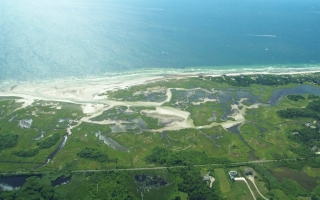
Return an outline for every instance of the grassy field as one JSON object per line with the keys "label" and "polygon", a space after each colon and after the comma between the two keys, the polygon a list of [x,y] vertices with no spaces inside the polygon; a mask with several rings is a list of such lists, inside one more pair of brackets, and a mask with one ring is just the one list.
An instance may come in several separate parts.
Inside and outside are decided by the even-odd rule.
{"label": "grassy field", "polygon": [[222,193],[226,193],[230,192],[231,189],[229,181],[226,173],[224,169],[220,168],[216,168],[218,169],[215,169],[215,174],[219,180],[220,185],[220,189]]}
{"label": "grassy field", "polygon": [[[128,148],[133,148],[129,153],[117,152],[113,149],[105,146],[94,135],[96,131],[110,133],[110,126],[106,126],[81,124],[77,129],[73,130],[74,134],[69,139],[66,146],[62,151],[63,157],[68,157],[68,162],[77,165],[77,168],[98,167],[102,167],[98,164],[85,161],[77,157],[76,154],[82,146],[89,146],[96,147],[107,150],[111,157],[119,158],[119,166],[141,166],[145,165],[143,158],[150,152],[153,147],[160,145],[167,145],[176,151],[190,149],[200,151],[204,151],[210,156],[215,157],[228,156],[232,160],[247,160],[248,147],[241,142],[237,136],[224,130],[217,132],[213,129],[203,130],[203,132],[212,132],[217,135],[221,135],[221,137],[213,141],[208,139],[208,136],[203,135],[195,130],[184,130],[168,132],[169,139],[165,141],[157,136],[146,131],[139,135],[127,132],[112,134],[108,135]],[[73,120],[79,120],[83,115],[80,106],[72,104],[51,102],[37,101],[31,106],[12,112],[21,105],[13,100],[0,101],[6,109],[2,112],[5,117],[3,121],[15,118],[9,123],[1,123],[2,132],[15,133],[19,133],[19,141],[15,150],[22,150],[28,148],[35,148],[37,143],[31,140],[39,135],[40,131],[46,131],[45,137],[50,137],[54,132],[58,132],[61,136],[65,134],[68,125],[64,119]],[[177,90],[173,91],[173,97],[170,104],[175,104],[178,100],[182,106],[185,106],[187,111],[191,113],[190,117],[194,120],[194,125],[205,125],[210,123],[209,118],[212,118],[215,112],[215,120],[219,122],[223,113],[230,105],[219,102],[209,102],[193,106],[192,101],[196,102],[203,98],[224,98],[238,100],[241,96],[236,89],[227,89],[226,85],[214,83],[209,80],[201,80],[197,78],[192,78],[179,81],[173,80],[170,82],[159,82],[159,88],[179,87],[192,90]],[[257,112],[260,118],[265,118],[264,122],[258,122],[253,126],[248,123],[242,126],[243,137],[250,146],[256,150],[256,155],[262,158],[271,159],[278,155],[274,152],[286,152],[287,144],[279,144],[278,141],[284,141],[285,135],[276,134],[274,125],[270,128],[267,123],[273,124],[281,119],[267,119],[275,114],[276,108],[261,107],[258,109],[249,110],[247,117],[249,121]],[[115,107],[106,111],[101,115],[94,119],[99,121],[104,119],[117,120],[131,120],[139,116],[141,110],[146,108],[133,108],[137,112],[133,115],[124,114],[128,107]],[[17,158],[11,155],[11,151],[6,150],[1,153],[10,160],[25,161],[42,162],[52,149],[41,150],[39,154],[33,158]],[[122,98],[156,86],[152,83],[148,85],[142,85],[133,87],[122,92],[118,91],[111,94],[118,98]],[[30,115],[33,121],[31,129],[20,129],[15,125],[20,120],[30,118]],[[148,127],[155,128],[162,128],[156,125],[156,119],[141,115],[142,119],[146,122]],[[59,159],[59,153],[50,167],[60,168],[67,164],[63,159]],[[209,91],[215,86],[219,89],[226,89],[227,93],[211,93],[203,90],[191,88],[202,88]],[[271,95],[271,87],[264,87],[268,92],[257,92],[257,86],[250,87],[255,95],[267,94]],[[268,133],[263,137],[257,137],[257,127],[268,129]],[[265,147],[269,151],[264,151],[261,146]],[[61,118],[65,121],[57,123]],[[156,92],[159,96],[161,92]],[[187,98],[188,102],[183,101]]]}
{"label": "grassy field", "polygon": [[[282,119],[276,114],[277,110],[289,107],[304,107],[310,100],[306,100],[295,102],[285,98],[276,106],[261,106],[255,109],[248,109],[246,115],[246,123],[240,127],[241,136],[247,144],[243,143],[238,136],[218,126],[212,128],[199,131],[195,129],[181,129],[177,131],[166,131],[167,137],[163,137],[158,133],[134,129],[121,132],[112,133],[111,125],[104,125],[85,123],[80,124],[73,132],[64,148],[47,167],[60,169],[65,167],[79,169],[88,168],[115,167],[115,163],[102,164],[80,158],[76,154],[84,147],[94,147],[107,152],[110,157],[118,160],[117,166],[137,167],[149,166],[144,159],[155,146],[164,146],[175,151],[190,150],[204,152],[209,156],[214,158],[226,157],[233,161],[243,161],[248,160],[249,147],[253,148],[255,155],[261,159],[275,159],[299,157],[291,151],[289,147],[299,145],[287,139],[287,132],[311,119],[290,120]],[[0,123],[2,133],[19,134],[18,143],[15,148],[3,150],[0,154],[6,160],[21,162],[44,162],[45,158],[56,148],[69,126],[67,122],[81,119],[84,115],[79,105],[68,103],[37,101],[31,106],[15,111],[22,103],[15,103],[14,99],[0,101],[2,108],[2,117]],[[163,94],[164,88],[184,88],[184,90],[172,90],[172,98],[168,105],[186,109],[189,113],[196,126],[210,124],[214,117],[217,122],[221,122],[221,117],[234,101],[251,94],[265,100],[270,98],[275,87],[257,85],[253,85],[249,88],[236,89],[224,84],[214,83],[208,79],[203,80],[196,78],[174,80],[167,82],[152,83],[133,87],[125,90],[111,93],[116,99],[135,94],[139,94],[145,90],[149,91],[146,95],[150,95],[154,92],[156,96]],[[116,121],[121,120],[132,120],[138,117],[146,123],[149,128],[156,129],[164,127],[158,125],[157,119],[142,115],[140,110],[153,110],[153,108],[119,106],[109,109],[93,119],[99,121],[107,119]],[[31,140],[40,135],[41,130],[45,132],[45,139],[56,133],[60,133],[61,139],[53,148],[41,150],[36,156],[28,158],[19,157],[12,155],[12,151],[36,148],[37,141]],[[94,135],[98,131],[115,140],[120,144],[129,149],[129,153],[118,151],[106,145]],[[19,129],[17,125],[20,120],[33,118],[31,129]],[[204,98],[221,99],[225,101],[208,102],[195,105],[191,102],[200,102]],[[277,89],[297,86],[291,85],[277,87]],[[213,92],[212,87],[216,90],[221,92]],[[135,112],[129,115],[128,110]]]}
{"label": "grassy field", "polygon": [[[156,147],[165,148],[176,156],[182,155],[184,159],[191,155],[198,155],[191,164],[212,164],[219,159],[223,159],[233,162],[239,162],[252,160],[251,154],[261,160],[267,160],[293,158],[302,157],[292,149],[302,147],[304,144],[288,139],[295,129],[301,129],[306,122],[313,123],[314,119],[310,118],[283,119],[276,112],[286,108],[303,108],[311,102],[304,93],[305,100],[293,101],[285,97],[277,104],[273,106],[267,103],[275,90],[296,87],[297,83],[280,86],[265,86],[253,84],[249,87],[235,87],[222,83],[214,82],[207,77],[202,78],[195,78],[165,81],[140,85],[117,91],[107,92],[108,98],[121,101],[123,106],[113,106],[90,118],[88,114],[83,113],[82,106],[78,104],[44,101],[36,101],[30,106],[22,108],[23,103],[17,102],[15,98],[0,98],[0,135],[10,134],[19,136],[16,144],[7,148],[0,149],[0,172],[27,171],[64,171],[86,169],[108,169],[164,166],[158,163],[146,162],[146,157],[150,155]],[[217,168],[214,172],[219,181],[221,193],[230,199],[236,198],[241,199],[250,198],[251,194],[246,190],[246,186],[239,182],[231,183],[224,168]],[[163,119],[170,117],[167,113],[160,115],[145,114],[155,112],[157,107],[168,106],[189,113],[188,120],[192,125],[188,124],[187,128],[180,127],[175,130],[163,130],[166,126],[185,123],[182,118],[167,121]],[[58,132],[60,140],[48,148],[40,149],[36,155],[27,157],[17,156],[14,152],[39,148],[39,142],[49,139]],[[108,155],[109,161],[105,163],[80,157],[76,155],[86,147],[95,149]],[[74,126],[71,133],[68,137],[66,144],[46,166],[38,167],[61,143],[69,128]],[[236,117],[239,112],[244,119],[239,127],[240,134],[231,132],[222,127],[223,123],[237,121]],[[305,165],[303,169],[309,177],[319,177],[319,170]],[[268,191],[265,180],[258,178],[257,185],[265,195]],[[285,199],[283,191],[276,189],[272,189],[276,197]],[[172,97],[169,102],[161,103],[167,98],[166,93],[171,87]],[[31,127],[21,127],[21,122],[32,119]],[[174,186],[161,189],[165,193],[174,193]],[[157,192],[151,192],[144,198],[157,199]],[[255,105],[260,104],[249,109],[242,113],[241,108],[248,106]],[[114,141],[116,145],[104,141],[100,137],[108,137],[110,141]],[[216,126],[205,128],[201,127],[216,122]],[[244,98],[248,98],[242,102],[245,106],[240,106],[239,101]],[[157,102],[156,106],[146,105],[151,102]],[[186,199],[185,193],[180,193],[181,198]],[[133,104],[137,101],[146,103],[145,107],[143,103]],[[160,125],[161,116],[164,123]],[[73,180],[77,182],[78,174]],[[43,138],[38,137],[43,134]]]}

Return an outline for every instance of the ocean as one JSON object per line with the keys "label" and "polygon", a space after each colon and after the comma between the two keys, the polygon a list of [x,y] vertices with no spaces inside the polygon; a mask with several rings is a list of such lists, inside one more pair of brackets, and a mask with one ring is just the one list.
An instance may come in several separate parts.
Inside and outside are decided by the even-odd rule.
{"label": "ocean", "polygon": [[0,0],[0,82],[7,81],[48,81],[56,79],[127,76],[143,74],[144,76],[171,75],[190,73],[210,73],[214,74],[256,72],[284,73],[293,71],[320,70],[320,0],[157,0]]}

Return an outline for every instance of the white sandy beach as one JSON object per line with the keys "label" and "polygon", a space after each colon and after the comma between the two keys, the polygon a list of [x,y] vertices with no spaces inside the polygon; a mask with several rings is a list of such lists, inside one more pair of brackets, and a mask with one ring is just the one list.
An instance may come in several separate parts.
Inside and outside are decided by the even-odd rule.
{"label": "white sandy beach", "polygon": [[[97,96],[106,91],[127,88],[134,85],[144,84],[150,82],[161,80],[193,77],[197,77],[199,74],[189,74],[179,76],[179,75],[169,77],[159,76],[135,76],[83,79],[65,80],[41,83],[37,83],[1,84],[0,92],[0,96],[13,97],[21,97],[16,101],[23,104],[19,109],[21,109],[30,105],[35,101],[40,100],[62,102],[68,102],[78,104],[80,104],[84,114],[87,115],[78,123],[85,122],[91,122],[90,118],[91,118],[100,114],[104,111],[119,105],[131,107],[132,106],[154,107],[157,109],[147,114],[160,119],[164,116],[174,116],[174,118],[182,120],[175,121],[164,128],[154,131],[157,132],[167,130],[178,130],[184,128],[208,128],[219,125],[225,128],[244,123],[245,121],[245,109],[255,108],[259,105],[253,105],[250,107],[246,107],[239,102],[241,106],[244,106],[240,111],[237,105],[233,105],[234,113],[228,117],[234,118],[234,122],[229,120],[218,124],[214,122],[209,125],[200,127],[195,127],[192,120],[189,117],[191,113],[173,108],[161,106],[164,102],[169,102],[172,96],[170,87],[165,92],[168,98],[162,102],[130,102],[111,100],[107,99],[103,96]],[[216,101],[214,100],[202,99],[204,102],[193,102],[196,104],[204,103],[208,101]],[[108,122],[98,122],[102,124],[110,124],[109,120]],[[242,74],[226,74],[231,76],[240,75]],[[215,75],[205,74],[208,76],[218,76],[220,75]],[[216,91],[206,91],[213,94]],[[286,74],[298,74],[296,72]],[[312,73],[317,71],[309,72],[304,73]],[[248,74],[257,74],[249,72]],[[71,132],[71,127],[69,131]]]}
{"label": "white sandy beach", "polygon": [[[222,74],[206,74],[198,73],[196,74],[179,74],[168,77],[151,75],[146,74],[142,76],[137,75],[135,76],[125,76],[102,78],[70,79],[60,80],[49,82],[31,82],[13,83],[15,82],[0,83],[0,96],[5,96],[20,97],[27,100],[25,101],[21,100],[26,106],[36,100],[60,101],[62,102],[87,103],[91,102],[94,103],[104,98],[97,95],[99,94],[111,90],[127,88],[134,85],[144,84],[148,82],[169,79],[176,79],[181,78],[196,77],[200,74],[208,76],[219,76]],[[266,72],[259,73],[251,72],[247,72],[245,73],[230,73],[224,75],[231,76],[250,74],[270,74]],[[276,73],[280,75],[285,74],[293,74],[311,73],[320,72],[320,71],[305,71],[282,73]]]}

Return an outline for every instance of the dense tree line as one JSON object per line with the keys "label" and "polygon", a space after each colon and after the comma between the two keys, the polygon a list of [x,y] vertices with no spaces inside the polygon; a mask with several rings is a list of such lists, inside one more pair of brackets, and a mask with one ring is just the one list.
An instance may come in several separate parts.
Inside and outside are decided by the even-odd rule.
{"label": "dense tree line", "polygon": [[59,133],[56,133],[52,135],[52,136],[45,139],[37,143],[38,147],[33,149],[21,150],[17,151],[13,151],[12,154],[16,156],[25,157],[32,157],[38,154],[41,149],[46,149],[50,148],[56,144],[60,139],[60,137]]}
{"label": "dense tree line", "polygon": [[75,180],[71,179],[71,181],[68,185],[56,187],[52,187],[50,179],[46,177],[39,178],[41,177],[32,176],[28,178],[26,182],[19,190],[15,191],[0,191],[0,200],[26,200],[24,199],[33,200],[58,200],[81,199],[101,199],[124,200],[138,199],[140,198],[135,198],[130,187],[130,175],[126,172],[120,172],[108,171],[110,172],[98,173],[91,173],[72,175],[76,176]]}
{"label": "dense tree line", "polygon": [[314,129],[303,127],[305,128],[297,129],[292,130],[300,134],[290,134],[288,137],[291,139],[303,144],[308,144],[309,146],[313,145],[317,145],[320,140],[320,134],[318,130],[319,129]]}
{"label": "dense tree line", "polygon": [[308,99],[310,100],[315,99],[319,99],[320,97],[320,96],[316,95],[308,95]]}
{"label": "dense tree line", "polygon": [[45,139],[37,143],[38,147],[41,149],[47,149],[53,146],[59,141],[60,137],[59,133],[56,133],[52,135],[52,136]]}
{"label": "dense tree line", "polygon": [[224,75],[223,77],[217,77],[210,79],[212,80],[219,83],[227,83],[230,85],[238,87],[248,87],[253,84],[257,84],[271,86],[287,85],[291,83],[300,84],[304,84],[302,83],[309,82],[318,85],[320,85],[320,79],[316,76],[301,76],[279,75],[273,75],[269,74],[265,75],[263,74],[259,74],[261,75],[248,75],[228,76]]}
{"label": "dense tree line", "polygon": [[280,184],[279,185],[279,189],[280,189],[288,196],[292,198],[295,198],[300,196],[309,197],[310,197],[310,192],[306,190],[306,189],[302,187],[296,182],[289,179],[284,178]]}
{"label": "dense tree line", "polygon": [[39,149],[37,148],[33,149],[23,150],[17,151],[13,151],[12,154],[17,156],[24,157],[32,157],[38,154],[39,153]]}
{"label": "dense tree line", "polygon": [[96,161],[101,163],[110,161],[109,160],[109,158],[107,154],[99,150],[94,148],[90,148],[86,147],[86,148],[82,150],[78,153],[77,154],[79,157]]}
{"label": "dense tree line", "polygon": [[[108,171],[101,173],[96,173],[74,174],[69,184],[64,186],[53,187],[50,180],[47,176],[39,177],[33,176],[27,179],[26,183],[17,191],[0,191],[0,200],[20,200],[24,199],[37,200],[44,199],[48,200],[81,199],[115,199],[113,200],[122,199],[140,199],[140,191],[135,194],[132,192],[136,190],[136,186],[132,185],[132,173],[121,171]],[[168,169],[167,172],[171,180],[169,184],[173,184],[177,186],[177,190],[188,194],[188,200],[214,200],[219,199],[220,192],[219,187],[219,183],[215,182],[213,188],[210,188],[203,179],[199,171],[192,167],[191,169],[184,168]],[[175,195],[172,195],[173,199],[180,199],[180,197],[175,191]]]}
{"label": "dense tree line", "polygon": [[286,85],[292,83],[296,83],[301,84],[307,81],[311,81],[314,79],[310,78],[307,80],[303,77],[284,76],[272,75],[240,75],[238,76],[226,76],[214,78],[212,80],[216,82],[222,83],[225,82],[229,84],[230,85],[240,87],[248,87],[253,84],[258,84],[262,85],[273,86]]}
{"label": "dense tree line", "polygon": [[283,110],[278,110],[277,113],[280,117],[285,118],[297,118],[302,117],[309,118],[320,119],[320,100],[314,100],[307,105],[306,108],[287,108]]}
{"label": "dense tree line", "polygon": [[[130,176],[127,172],[123,172],[109,171],[110,172],[100,173],[94,173],[86,174],[88,180],[84,185],[83,183],[82,187],[85,192],[85,195],[87,195],[87,199],[111,199],[118,200],[127,199],[125,200],[135,199],[131,189],[129,181],[130,181]],[[99,184],[99,187],[104,188],[106,189],[101,189],[97,190],[97,184]],[[85,197],[80,195],[78,199],[83,198]]]}
{"label": "dense tree line", "polygon": [[[219,199],[220,191],[213,188],[208,187],[204,181],[199,171],[194,168],[189,169],[183,168],[173,168],[168,170],[171,175],[178,178],[180,180],[178,184],[178,190],[182,192],[184,192],[188,194],[188,199],[191,200],[215,200]],[[177,198],[175,199],[179,199],[181,198]]]}
{"label": "dense tree line", "polygon": [[261,165],[252,165],[252,166],[260,175],[269,191],[267,194],[268,195],[270,200],[273,200],[275,195],[274,193],[269,190],[275,189],[279,189],[283,191],[286,195],[293,199],[294,199],[299,196],[310,197],[312,196],[312,194],[304,188],[302,187],[296,182],[289,179],[285,179],[285,178],[280,182],[269,172],[268,168],[265,167]]}
{"label": "dense tree line", "polygon": [[305,100],[305,99],[306,98],[301,95],[287,95],[287,98],[290,100],[294,101]]}
{"label": "dense tree line", "polygon": [[320,100],[315,100],[311,102],[310,102],[307,107],[309,109],[314,111],[318,113],[320,113]]}
{"label": "dense tree line", "polygon": [[3,135],[0,135],[0,151],[4,149],[10,148],[15,146],[17,143],[18,139],[18,135],[12,134],[7,134]]}
{"label": "dense tree line", "polygon": [[[320,140],[319,127],[315,127],[317,126],[311,128],[312,124],[308,124],[306,125],[302,125],[302,128],[296,129],[291,130],[289,134],[288,133],[288,138],[302,144],[301,146],[297,147],[291,147],[291,150],[301,156],[312,156],[315,154],[311,150],[312,147],[320,145]],[[289,119],[303,117],[307,118],[311,118],[319,120],[320,118],[320,99],[316,99],[309,103],[306,107],[307,108],[289,108],[282,110],[277,111],[277,113],[280,117],[285,118],[291,118]]]}
{"label": "dense tree line", "polygon": [[172,166],[180,166],[184,165],[184,166],[192,164],[199,164],[218,163],[227,164],[231,162],[228,159],[224,158],[211,158],[207,156],[204,152],[192,151],[182,151],[176,152],[166,148],[159,147],[155,147],[150,154],[146,157],[146,161],[150,163],[155,163],[163,165]]}
{"label": "dense tree line", "polygon": [[302,167],[308,166],[312,168],[320,168],[320,157],[307,157],[303,159],[292,160],[288,161],[281,161],[273,164],[275,168],[276,167],[284,167],[300,171],[304,168]]}
{"label": "dense tree line", "polygon": [[[47,149],[53,146],[59,141],[60,137],[61,136],[57,133],[56,133],[50,137],[43,140],[37,143],[38,147],[33,149],[21,150],[17,151],[13,151],[12,154],[16,156],[25,157],[32,157],[38,154],[41,149]],[[0,135],[0,150],[4,147],[6,148],[13,147],[16,145],[18,137],[17,135]]]}
{"label": "dense tree line", "polygon": [[280,117],[284,118],[288,118],[288,119],[304,117],[305,118],[312,118],[317,119],[319,118],[319,114],[313,110],[306,108],[287,108],[283,110],[278,110],[277,113]]}
{"label": "dense tree line", "polygon": [[51,182],[48,180],[41,180],[40,182],[40,178],[35,176],[31,176],[31,177],[27,179],[26,183],[17,191],[10,191],[6,192],[0,190],[0,200],[22,200],[26,199],[33,200],[45,200],[58,200],[63,199],[60,195],[56,194],[53,187],[51,186]]}

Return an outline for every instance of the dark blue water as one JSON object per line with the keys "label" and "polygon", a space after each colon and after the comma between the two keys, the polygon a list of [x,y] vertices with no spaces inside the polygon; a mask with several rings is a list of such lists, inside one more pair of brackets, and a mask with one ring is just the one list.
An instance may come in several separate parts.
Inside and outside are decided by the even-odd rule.
{"label": "dark blue water", "polygon": [[152,69],[170,73],[169,69],[181,69],[186,71],[205,66],[209,69],[219,70],[230,69],[252,69],[257,68],[289,71],[293,68],[304,69],[319,69],[320,57],[320,0],[307,0],[303,1],[293,0],[173,0],[152,1],[148,0],[11,0],[0,0],[0,81],[11,79],[17,80],[48,79],[73,76],[101,76],[138,70],[142,71]]}
{"label": "dark blue water", "polygon": [[70,183],[72,176],[73,175],[71,175],[67,177],[66,178],[63,174],[63,176],[59,177],[55,180],[52,182],[51,183],[52,186],[55,187],[62,185],[66,185],[66,184]]}
{"label": "dark blue water", "polygon": [[[27,179],[31,177],[32,176],[31,175],[16,175],[16,176],[0,177],[0,191],[6,191],[17,190],[21,188],[26,182]],[[33,176],[36,176],[40,178],[43,176],[41,175],[32,175]]]}
{"label": "dark blue water", "polygon": [[294,94],[295,95],[301,95],[305,94],[314,95],[320,95],[320,88],[310,85],[301,85],[296,87],[290,88],[278,89],[273,91],[273,95],[272,96],[268,101],[269,104],[273,106],[277,105],[286,95]]}

